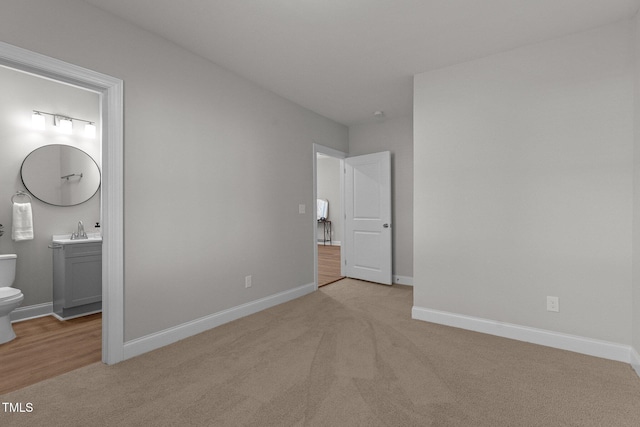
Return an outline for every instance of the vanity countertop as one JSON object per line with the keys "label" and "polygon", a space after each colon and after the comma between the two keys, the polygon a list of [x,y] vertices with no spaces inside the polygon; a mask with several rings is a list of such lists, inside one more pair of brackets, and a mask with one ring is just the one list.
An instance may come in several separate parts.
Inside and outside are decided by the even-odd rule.
{"label": "vanity countertop", "polygon": [[64,244],[68,244],[91,243],[97,243],[102,242],[102,236],[98,233],[87,233],[88,239],[71,239],[71,234],[59,235],[53,235],[52,238],[53,243]]}

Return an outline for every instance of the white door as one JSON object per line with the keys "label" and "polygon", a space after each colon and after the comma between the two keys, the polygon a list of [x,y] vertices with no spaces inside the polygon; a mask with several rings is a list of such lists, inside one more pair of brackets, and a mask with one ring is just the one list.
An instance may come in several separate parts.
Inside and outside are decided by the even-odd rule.
{"label": "white door", "polygon": [[345,275],[350,277],[390,285],[392,284],[391,196],[391,176],[390,151],[367,155],[345,158],[345,227],[346,232],[345,241]]}

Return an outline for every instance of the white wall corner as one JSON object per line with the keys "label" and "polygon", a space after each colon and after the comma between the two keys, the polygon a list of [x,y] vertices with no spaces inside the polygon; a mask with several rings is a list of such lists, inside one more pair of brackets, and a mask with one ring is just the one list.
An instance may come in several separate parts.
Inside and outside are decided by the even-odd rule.
{"label": "white wall corner", "polygon": [[393,275],[393,284],[405,285],[409,286],[413,286],[413,277],[396,275]]}
{"label": "white wall corner", "polygon": [[469,330],[550,347],[632,364],[637,373],[640,368],[640,359],[635,352],[636,365],[632,360],[634,351],[630,346],[578,336],[491,320],[430,309],[414,306],[412,310],[412,318],[418,320]]}
{"label": "white wall corner", "polygon": [[241,318],[300,297],[315,291],[315,283],[310,283],[254,301],[225,310],[170,328],[129,341],[124,343],[124,356],[125,360],[159,348]]}

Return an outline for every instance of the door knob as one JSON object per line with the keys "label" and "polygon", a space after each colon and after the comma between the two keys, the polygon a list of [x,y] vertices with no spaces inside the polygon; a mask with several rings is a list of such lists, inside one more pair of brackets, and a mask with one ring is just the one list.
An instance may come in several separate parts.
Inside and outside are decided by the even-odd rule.
{"label": "door knob", "polygon": [[391,226],[387,223],[385,223],[384,225],[383,223],[383,228],[388,228]]}

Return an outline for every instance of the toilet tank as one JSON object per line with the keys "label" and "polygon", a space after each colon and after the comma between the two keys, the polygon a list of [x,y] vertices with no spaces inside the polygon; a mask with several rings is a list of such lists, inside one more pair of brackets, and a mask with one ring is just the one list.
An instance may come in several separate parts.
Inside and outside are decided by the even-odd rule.
{"label": "toilet tank", "polygon": [[13,283],[15,279],[16,264],[17,258],[17,254],[6,254],[4,255],[0,255],[0,287],[10,287]]}

